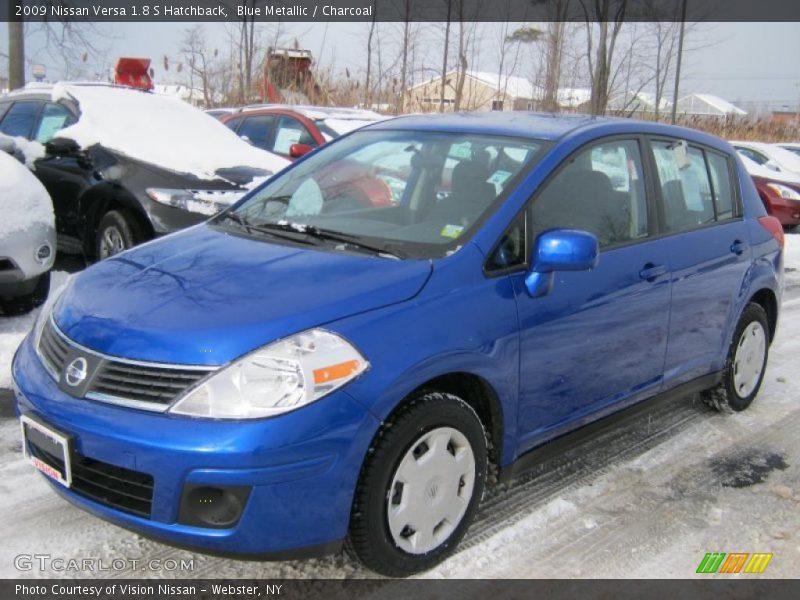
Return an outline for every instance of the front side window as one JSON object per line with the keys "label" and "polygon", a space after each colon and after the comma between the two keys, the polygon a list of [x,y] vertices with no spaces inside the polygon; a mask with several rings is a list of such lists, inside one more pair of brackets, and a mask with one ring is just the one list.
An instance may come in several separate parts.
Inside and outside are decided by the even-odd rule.
{"label": "front side window", "polygon": [[672,142],[653,141],[653,150],[662,197],[666,230],[670,232],[687,231],[715,221],[715,207],[703,151],[676,140]]}
{"label": "front side window", "polygon": [[306,128],[294,118],[282,116],[278,121],[272,151],[278,154],[286,156],[290,155],[291,146],[295,144],[304,144],[314,147],[317,145],[313,138]]}
{"label": "front side window", "polygon": [[5,115],[0,126],[0,132],[13,137],[19,136],[30,139],[32,129],[41,105],[39,101],[20,101],[14,103]]}
{"label": "front side window", "polygon": [[51,103],[47,103],[42,111],[42,115],[33,138],[38,142],[44,144],[48,142],[55,136],[58,131],[75,123],[76,119],[66,108],[58,104]]}
{"label": "front side window", "polygon": [[648,237],[647,201],[639,145],[636,140],[615,140],[601,143],[579,151],[571,157],[551,181],[546,184],[532,205],[533,237],[548,229],[565,228],[588,231],[596,236],[601,247],[608,247]]}
{"label": "front side window", "polygon": [[224,212],[215,222],[223,226],[239,228],[244,234],[294,238],[301,243],[326,244],[333,248],[372,250],[402,257],[435,258],[462,245],[482,217],[495,206],[498,199],[517,180],[517,175],[537,161],[548,144],[544,142],[473,134],[399,131],[363,131],[335,143],[269,182],[235,209],[235,216]]}

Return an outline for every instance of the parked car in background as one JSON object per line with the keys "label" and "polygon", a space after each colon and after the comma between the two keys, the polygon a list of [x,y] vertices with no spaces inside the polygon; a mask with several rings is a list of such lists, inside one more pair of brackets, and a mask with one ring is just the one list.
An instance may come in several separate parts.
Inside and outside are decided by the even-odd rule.
{"label": "parked car in background", "polygon": [[212,117],[178,99],[139,90],[103,84],[62,84],[51,86],[34,85],[0,98],[0,133],[29,140],[26,161],[53,197],[59,249],[102,259],[150,239],[205,220],[238,199],[251,186],[289,164],[284,159],[246,144]]}
{"label": "parked car in background", "polygon": [[220,119],[225,116],[238,111],[240,109],[223,107],[219,108],[208,109],[203,112],[219,120]]}
{"label": "parked car in background", "polygon": [[788,172],[776,172],[751,160],[745,155],[740,155],[740,159],[751,176],[764,206],[769,214],[776,217],[785,228],[793,228],[800,225],[800,175],[796,176]]}
{"label": "parked car in background", "polygon": [[759,165],[777,173],[786,174],[790,174],[794,176],[800,177],[800,156],[775,144],[745,141],[730,141],[731,145],[742,155],[748,158]]}
{"label": "parked car in background", "polygon": [[800,143],[779,143],[778,146],[799,156],[800,156]]}
{"label": "parked car in background", "polygon": [[369,110],[295,105],[275,105],[266,104],[245,107],[238,112],[222,116],[221,121],[240,136],[256,146],[292,160],[298,158],[313,149],[344,134],[369,124],[385,119],[383,115]]}
{"label": "parked car in background", "polygon": [[56,254],[56,235],[52,202],[46,190],[33,174],[15,156],[18,151],[12,139],[4,136],[0,140],[0,210],[2,214],[0,221],[0,315],[14,315],[24,313],[42,304],[47,298],[50,285],[50,273]]}
{"label": "parked car in background", "polygon": [[[388,576],[405,576],[431,567],[453,553],[477,512],[491,463],[503,482],[585,433],[588,425],[602,426],[661,394],[673,398],[698,392],[716,410],[744,411],[758,395],[778,321],[783,282],[783,229],[765,210],[729,143],[694,130],[643,121],[498,112],[409,116],[374,124],[332,142],[281,172],[233,207],[205,223],[99,263],[77,275],[47,307],[17,353],[12,368],[25,451],[58,493],[97,516],[169,542],[218,553],[293,558],[339,550],[345,542],[367,566]],[[380,185],[364,186],[366,175],[394,186],[391,202]]]}

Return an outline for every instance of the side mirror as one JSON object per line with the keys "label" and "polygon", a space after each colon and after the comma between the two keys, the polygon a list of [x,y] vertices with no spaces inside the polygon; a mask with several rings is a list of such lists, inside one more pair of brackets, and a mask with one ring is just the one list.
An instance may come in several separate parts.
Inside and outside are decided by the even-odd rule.
{"label": "side mirror", "polygon": [[289,153],[291,158],[298,158],[306,154],[312,150],[312,146],[305,144],[299,143],[295,143],[290,146],[290,151]]}
{"label": "side mirror", "polygon": [[248,135],[240,135],[239,138],[248,143],[252,143]]}
{"label": "side mirror", "polygon": [[597,239],[593,234],[584,231],[565,229],[557,229],[548,231],[539,235],[535,242],[532,255],[532,267],[525,279],[525,285],[531,297],[536,298],[547,294],[551,290],[553,279],[553,273],[559,271],[583,271],[592,269],[598,264],[599,256],[599,248]]}
{"label": "side mirror", "polygon": [[45,144],[45,150],[47,155],[62,156],[71,155],[80,151],[80,146],[74,140],[67,138],[54,138]]}

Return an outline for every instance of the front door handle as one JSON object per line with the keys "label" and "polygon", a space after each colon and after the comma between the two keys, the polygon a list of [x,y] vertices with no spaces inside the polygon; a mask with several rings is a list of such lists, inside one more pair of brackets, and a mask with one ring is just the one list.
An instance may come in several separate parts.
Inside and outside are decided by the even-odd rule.
{"label": "front door handle", "polygon": [[735,240],[731,246],[730,249],[731,252],[737,255],[741,255],[747,248],[747,243],[740,240]]}
{"label": "front door handle", "polygon": [[653,263],[647,263],[641,271],[639,275],[641,279],[649,281],[653,281],[657,278],[667,273],[667,268],[663,265],[656,265]]}

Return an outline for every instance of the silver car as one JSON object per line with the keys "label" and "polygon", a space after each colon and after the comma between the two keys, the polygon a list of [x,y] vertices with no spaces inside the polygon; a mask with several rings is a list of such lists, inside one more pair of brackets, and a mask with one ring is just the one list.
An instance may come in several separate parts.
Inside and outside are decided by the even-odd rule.
{"label": "silver car", "polygon": [[25,313],[40,305],[46,300],[50,285],[50,271],[55,260],[56,238],[52,202],[48,193],[39,181],[21,161],[25,157],[12,138],[0,135],[0,228],[0,313],[7,316]]}

